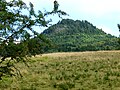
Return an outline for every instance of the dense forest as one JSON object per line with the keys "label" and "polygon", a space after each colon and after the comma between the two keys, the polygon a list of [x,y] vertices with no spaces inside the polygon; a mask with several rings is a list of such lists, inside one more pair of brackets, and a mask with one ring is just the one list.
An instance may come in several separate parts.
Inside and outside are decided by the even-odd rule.
{"label": "dense forest", "polygon": [[42,34],[43,34],[51,41],[53,45],[52,45],[53,47],[47,51],[50,52],[64,52],[81,51],[89,51],[106,50],[115,50],[119,48],[118,39],[117,37],[113,36],[110,34],[105,33],[102,29],[99,29],[95,26],[89,22],[85,20],[79,21],[81,20],[77,20],[75,21],[71,19],[62,19],[64,20],[60,21],[56,24],[51,26],[47,29],[42,32]]}

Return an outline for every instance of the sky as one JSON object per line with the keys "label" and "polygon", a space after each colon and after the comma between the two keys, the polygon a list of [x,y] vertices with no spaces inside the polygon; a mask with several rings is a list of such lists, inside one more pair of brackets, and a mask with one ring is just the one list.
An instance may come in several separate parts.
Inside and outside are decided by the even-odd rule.
{"label": "sky", "polygon": [[[75,20],[86,20],[91,23],[98,28],[99,28],[106,32],[107,33],[111,34],[115,36],[119,36],[119,31],[117,25],[118,24],[120,24],[120,0],[57,0],[60,6],[59,5],[59,10],[62,10],[68,13],[70,15],[66,17],[62,17],[65,18],[67,18]],[[53,9],[53,4],[54,0],[22,0],[28,4],[30,2],[32,2],[34,5],[35,10],[41,10],[52,11]],[[56,16],[51,17],[53,18],[53,23],[57,23],[60,19]]]}

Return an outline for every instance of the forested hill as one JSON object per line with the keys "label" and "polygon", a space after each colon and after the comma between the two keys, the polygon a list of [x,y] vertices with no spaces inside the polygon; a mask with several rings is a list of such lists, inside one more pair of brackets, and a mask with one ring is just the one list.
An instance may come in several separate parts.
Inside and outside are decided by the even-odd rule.
{"label": "forested hill", "polygon": [[117,37],[113,36],[109,34],[107,34],[103,31],[101,30],[103,29],[98,29],[97,27],[93,25],[89,22],[85,20],[82,21],[78,20],[75,21],[70,19],[63,19],[63,20],[43,31],[42,35],[43,34],[46,35],[47,38],[50,39],[54,46],[55,47],[48,51],[53,52],[55,51],[58,52],[76,51],[88,51],[105,50],[113,50],[118,49],[118,44],[119,46],[118,42]]}

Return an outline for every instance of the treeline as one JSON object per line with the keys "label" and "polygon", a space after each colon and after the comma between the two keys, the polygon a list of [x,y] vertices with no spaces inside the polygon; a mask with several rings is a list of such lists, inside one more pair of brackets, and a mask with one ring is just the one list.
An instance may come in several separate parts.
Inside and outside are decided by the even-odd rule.
{"label": "treeline", "polygon": [[54,46],[53,48],[48,50],[48,52],[61,52],[84,51],[89,51],[106,50],[114,50],[119,49],[118,38],[109,34],[107,34],[101,29],[95,28],[97,27],[92,25],[92,24],[85,20],[84,21],[76,20],[76,21],[69,19],[63,19],[63,20],[52,26],[45,30],[42,34],[43,34],[51,41]]}

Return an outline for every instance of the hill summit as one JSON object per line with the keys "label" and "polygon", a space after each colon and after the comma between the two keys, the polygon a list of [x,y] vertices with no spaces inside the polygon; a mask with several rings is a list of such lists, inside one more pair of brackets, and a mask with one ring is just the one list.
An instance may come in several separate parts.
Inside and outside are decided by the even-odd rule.
{"label": "hill summit", "polygon": [[44,30],[42,34],[43,34],[56,46],[49,51],[54,52],[62,52],[79,51],[88,51],[105,50],[113,50],[118,49],[118,42],[117,37],[113,36],[110,34],[105,33],[102,29],[99,29],[95,26],[89,22],[85,20],[79,21],[81,20],[77,20],[75,21],[71,19],[62,19],[64,20],[60,21],[56,24],[49,27],[48,29]]}

